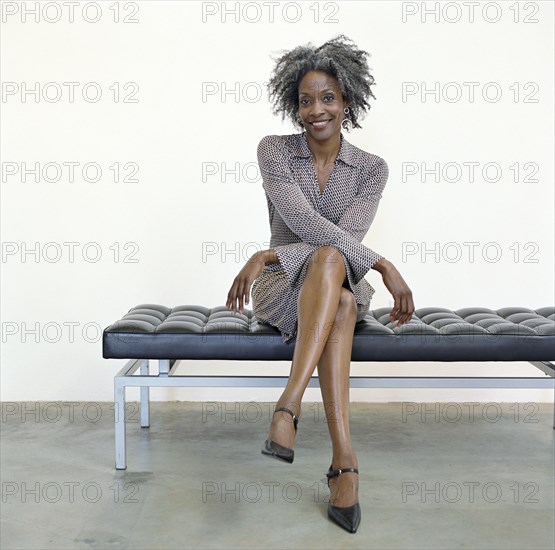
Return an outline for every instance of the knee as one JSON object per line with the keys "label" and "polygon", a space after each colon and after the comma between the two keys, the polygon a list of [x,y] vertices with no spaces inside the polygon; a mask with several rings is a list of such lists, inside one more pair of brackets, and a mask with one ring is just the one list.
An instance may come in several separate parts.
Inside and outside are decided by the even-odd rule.
{"label": "knee", "polygon": [[356,300],[353,293],[349,290],[343,287],[342,286],[340,294],[340,300],[338,308],[337,315],[347,319],[356,319],[357,313],[358,312]]}
{"label": "knee", "polygon": [[336,248],[330,245],[325,245],[320,247],[311,255],[310,259],[309,270],[330,274],[337,274],[342,277],[342,282],[346,274],[344,262],[340,251]]}

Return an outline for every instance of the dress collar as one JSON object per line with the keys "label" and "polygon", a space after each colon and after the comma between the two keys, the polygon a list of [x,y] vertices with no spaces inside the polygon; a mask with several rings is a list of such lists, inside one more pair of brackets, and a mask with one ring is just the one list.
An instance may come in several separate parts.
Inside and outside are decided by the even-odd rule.
{"label": "dress collar", "polygon": [[[296,138],[293,143],[293,156],[307,158],[312,158],[312,153],[308,145],[306,137],[306,131],[298,134],[293,134]],[[353,146],[344,138],[343,133],[340,133],[340,149],[336,158],[351,166],[356,166]]]}

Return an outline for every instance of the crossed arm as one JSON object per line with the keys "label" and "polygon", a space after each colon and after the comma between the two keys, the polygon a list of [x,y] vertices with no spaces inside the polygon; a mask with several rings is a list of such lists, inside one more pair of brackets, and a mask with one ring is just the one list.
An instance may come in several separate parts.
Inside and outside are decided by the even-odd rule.
{"label": "crossed arm", "polygon": [[[282,142],[276,140],[271,136],[265,136],[258,145],[258,161],[263,181],[263,188],[285,223],[303,242],[313,246],[332,245],[342,251],[349,260],[355,276],[355,282],[359,281],[369,269],[383,257],[361,243],[375,216],[388,176],[388,166],[383,159],[369,168],[362,187],[357,195],[348,206],[337,225],[324,217],[314,209],[296,182],[287,161],[287,155]],[[274,247],[279,258],[285,252],[288,245]]]}
{"label": "crossed arm", "polygon": [[410,289],[392,263],[361,243],[375,216],[389,174],[387,164],[383,159],[369,168],[364,184],[348,206],[337,225],[316,212],[295,181],[287,161],[287,156],[282,143],[267,135],[259,142],[257,154],[265,191],[285,223],[303,242],[290,245],[276,246],[272,249],[258,252],[254,255],[236,278],[228,294],[226,306],[235,310],[239,300],[239,310],[243,310],[243,300],[248,305],[251,285],[260,274],[266,263],[278,263],[287,264],[287,254],[294,254],[293,246],[312,247],[316,250],[319,246],[328,245],[335,246],[348,257],[357,283],[371,267],[382,274],[384,283],[395,299],[395,304],[390,316],[400,324],[409,321],[414,311],[414,306]]}

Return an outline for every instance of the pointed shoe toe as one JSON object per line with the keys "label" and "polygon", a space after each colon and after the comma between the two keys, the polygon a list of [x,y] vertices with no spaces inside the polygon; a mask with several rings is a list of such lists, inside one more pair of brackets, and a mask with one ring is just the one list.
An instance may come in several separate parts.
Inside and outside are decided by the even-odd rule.
{"label": "pointed shoe toe", "polygon": [[[264,455],[270,456],[284,461],[289,463],[293,463],[294,457],[294,450],[283,446],[272,440],[267,439],[265,442],[261,452]],[[298,418],[292,411],[284,407],[275,409],[274,413],[281,411],[288,413],[292,417],[295,434],[297,433]]]}
{"label": "pointed shoe toe", "polygon": [[294,457],[294,450],[283,446],[271,440],[266,440],[264,446],[261,451],[262,454],[276,458],[284,461],[289,463],[293,463]]}
{"label": "pointed shoe toe", "polygon": [[335,507],[329,504],[328,509],[328,514],[329,518],[342,528],[351,533],[356,533],[361,521],[361,510],[358,502],[354,505],[346,508]]}
{"label": "pointed shoe toe", "polygon": [[[342,528],[351,533],[356,533],[361,521],[361,510],[358,502],[350,507],[336,507],[330,504],[328,506],[328,514],[329,518]],[[326,475],[329,484],[330,479],[345,473],[356,473],[358,476],[358,468],[344,468],[333,470],[332,465]]]}

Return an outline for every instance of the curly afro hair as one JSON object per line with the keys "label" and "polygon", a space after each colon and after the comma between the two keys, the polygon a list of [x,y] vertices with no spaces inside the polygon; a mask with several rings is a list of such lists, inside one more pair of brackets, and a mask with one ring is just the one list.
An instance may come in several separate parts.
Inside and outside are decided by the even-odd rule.
{"label": "curly afro hair", "polygon": [[268,87],[268,97],[273,104],[272,111],[275,115],[280,114],[283,121],[287,116],[298,129],[304,128],[298,118],[298,87],[305,74],[312,70],[322,71],[332,76],[338,81],[344,100],[349,103],[351,120],[354,128],[362,128],[358,122],[371,107],[368,101],[369,97],[376,99],[370,87],[376,84],[365,59],[371,54],[357,48],[353,41],[344,35],[339,35],[316,48],[311,42],[288,51],[281,50],[277,58],[271,57],[276,63]]}

